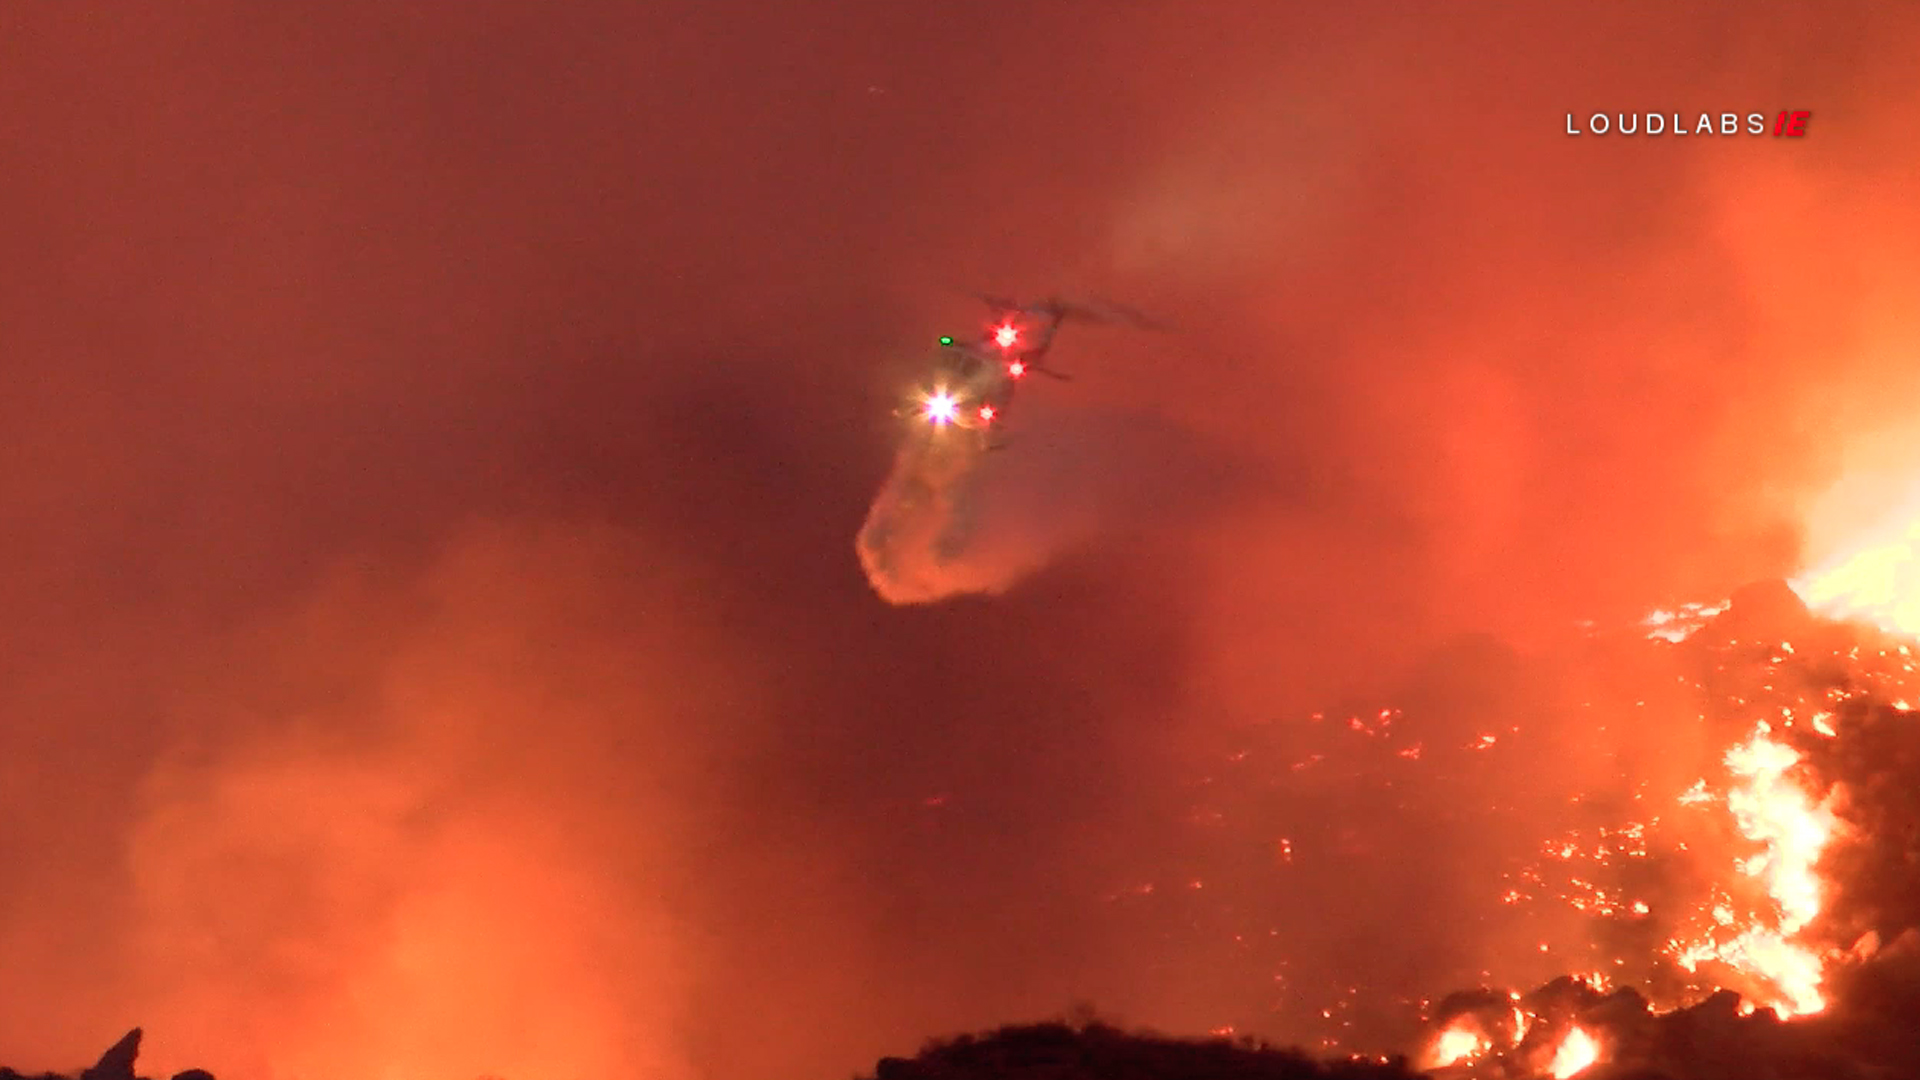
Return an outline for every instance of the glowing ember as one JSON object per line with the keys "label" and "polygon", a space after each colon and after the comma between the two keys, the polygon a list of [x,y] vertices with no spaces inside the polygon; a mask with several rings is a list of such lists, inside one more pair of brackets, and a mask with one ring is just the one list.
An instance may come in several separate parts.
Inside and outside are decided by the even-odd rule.
{"label": "glowing ember", "polygon": [[1584,1029],[1575,1025],[1568,1031],[1555,1051],[1548,1068],[1549,1074],[1557,1080],[1566,1080],[1595,1064],[1599,1057],[1599,1043]]}
{"label": "glowing ember", "polygon": [[1676,643],[1683,641],[1714,617],[1727,610],[1728,603],[1722,602],[1718,604],[1687,604],[1672,610],[1655,610],[1645,617],[1642,624],[1648,628],[1648,636]]}

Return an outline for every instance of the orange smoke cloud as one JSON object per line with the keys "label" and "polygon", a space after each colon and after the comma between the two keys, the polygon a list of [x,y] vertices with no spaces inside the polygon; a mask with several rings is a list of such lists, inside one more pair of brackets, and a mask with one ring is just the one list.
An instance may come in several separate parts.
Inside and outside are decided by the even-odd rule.
{"label": "orange smoke cloud", "polygon": [[[208,650],[207,670],[245,662],[247,701],[228,693],[191,702],[179,741],[139,785],[135,823],[126,840],[124,927],[101,942],[117,952],[108,977],[75,998],[22,1003],[8,1014],[14,1040],[84,1006],[104,1016],[136,1016],[156,1032],[145,1061],[164,1071],[195,1065],[250,1076],[591,1075],[638,1067],[655,1076],[691,1075],[684,1038],[694,943],[675,900],[709,861],[687,854],[701,787],[692,779],[752,740],[753,688],[730,660],[725,687],[707,660],[719,646],[691,621],[693,580],[633,570],[652,559],[645,546],[614,530],[498,528],[469,534],[417,583],[386,589],[348,573],[298,612]],[[351,693],[296,701],[293,681],[324,668]]]}

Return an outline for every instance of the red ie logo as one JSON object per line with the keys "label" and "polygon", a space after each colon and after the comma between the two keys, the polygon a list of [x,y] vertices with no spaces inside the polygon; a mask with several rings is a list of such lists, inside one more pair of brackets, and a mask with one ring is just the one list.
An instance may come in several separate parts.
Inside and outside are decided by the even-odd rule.
{"label": "red ie logo", "polygon": [[1808,111],[1798,111],[1790,112],[1783,110],[1778,114],[1773,130],[1773,136],[1787,136],[1800,137],[1805,135],[1805,124],[1812,114]]}

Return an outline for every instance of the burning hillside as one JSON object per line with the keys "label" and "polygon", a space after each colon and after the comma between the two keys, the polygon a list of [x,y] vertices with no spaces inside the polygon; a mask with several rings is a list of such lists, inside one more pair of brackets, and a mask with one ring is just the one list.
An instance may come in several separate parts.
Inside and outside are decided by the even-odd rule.
{"label": "burning hillside", "polygon": [[[1574,1077],[1610,1062],[1674,1076],[1720,1076],[1733,1060],[1803,1063],[1811,1075],[1840,1075],[1838,1061],[1920,1070],[1920,1050],[1902,1026],[1920,945],[1920,802],[1911,783],[1920,764],[1920,656],[1887,592],[1860,584],[1867,562],[1886,570],[1900,559],[1855,557],[1837,564],[1849,579],[1752,585],[1725,604],[1656,613],[1641,628],[1591,631],[1569,656],[1525,659],[1492,642],[1471,641],[1444,655],[1399,703],[1379,701],[1272,725],[1225,752],[1217,770],[1199,779],[1192,821],[1204,840],[1176,888],[1150,881],[1113,899],[1140,904],[1170,892],[1186,905],[1195,940],[1223,937],[1240,973],[1270,980],[1267,1015],[1239,1017],[1217,1030],[1305,1030],[1325,1053],[1366,1053],[1417,1047],[1416,1065],[1459,1075]],[[1270,876],[1281,888],[1290,869],[1310,860],[1348,866],[1360,885],[1415,895],[1378,939],[1407,938],[1407,970],[1330,983],[1343,942],[1305,959],[1257,911],[1208,909],[1200,900],[1216,876]],[[1431,832],[1438,866],[1378,866],[1383,834]],[[1480,988],[1432,1002],[1406,995],[1407,971]],[[1837,603],[1849,622],[1810,613],[1800,595]],[[1263,858],[1245,860],[1248,829],[1271,830]],[[1475,672],[1468,687],[1449,686],[1448,671]],[[1570,774],[1589,780],[1572,791],[1558,785]],[[1490,987],[1542,985],[1530,995]]]}
{"label": "burning hillside", "polygon": [[[1606,1060],[1678,1075],[1718,1075],[1743,1060],[1752,1068],[1836,1076],[1837,1060],[1912,1072],[1920,1058],[1904,1019],[1915,1003],[1909,987],[1920,942],[1920,804],[1911,785],[1920,756],[1920,670],[1903,591],[1892,586],[1911,556],[1894,547],[1849,557],[1797,584],[1797,592],[1852,621],[1814,617],[1782,583],[1750,589],[1691,632],[1672,633],[1674,616],[1655,617],[1698,714],[1676,719],[1697,724],[1723,747],[1703,776],[1679,793],[1638,785],[1636,819],[1615,824],[1591,849],[1572,841],[1547,853],[1574,871],[1532,894],[1511,894],[1511,901],[1562,900],[1593,918],[1588,940],[1603,950],[1593,974],[1490,1006],[1454,1000],[1434,1012],[1426,1057],[1434,1067],[1565,1078]],[[1711,1053],[1713,1073],[1675,1065],[1676,1038],[1698,1050],[1699,1034],[1675,1035],[1701,1023],[1716,1028],[1725,1042]]]}
{"label": "burning hillside", "polygon": [[1844,1032],[1779,1022],[1768,1012],[1739,1016],[1735,995],[1724,993],[1686,1010],[1657,1016],[1631,989],[1605,996],[1565,979],[1521,1001],[1483,1002],[1476,1011],[1511,1038],[1520,1007],[1541,1009],[1543,1018],[1496,1059],[1481,1057],[1471,1066],[1437,1066],[1424,1072],[1403,1057],[1353,1057],[1325,1060],[1248,1039],[1177,1040],[1148,1033],[1127,1033],[1098,1022],[1034,1024],[930,1043],[915,1059],[885,1058],[867,1076],[874,1080],[1102,1080],[1143,1076],[1174,1080],[1233,1077],[1243,1080],[1405,1080],[1424,1075],[1439,1080],[1461,1080],[1478,1075],[1593,1080],[1726,1080],[1766,1076],[1827,1080],[1876,1074],[1859,1066]]}
{"label": "burning hillside", "polygon": [[[1813,614],[1799,596],[1836,594],[1808,582],[1751,585],[1726,603],[1655,614],[1639,627],[1587,634],[1573,656],[1529,664],[1487,640],[1462,643],[1434,667],[1483,673],[1467,689],[1428,674],[1410,701],[1312,715],[1247,737],[1195,784],[1193,861],[1172,874],[1114,891],[1108,903],[1175,913],[1187,947],[1221,949],[1223,972],[1266,990],[1267,1009],[1220,1023],[1210,1044],[1122,1037],[1106,1027],[1020,1029],[932,1046],[915,1062],[884,1061],[877,1076],[1131,1076],[1155,1062],[1153,1075],[1327,1075],[1413,1075],[1463,1079],[1920,1075],[1920,1046],[1908,1024],[1920,998],[1920,761],[1920,647],[1896,629]],[[1330,982],[1352,940],[1332,940],[1319,964],[1259,910],[1218,901],[1315,860],[1348,866],[1357,885],[1411,894],[1401,922],[1378,928],[1378,942],[1404,942],[1409,970],[1446,971],[1468,989],[1428,1001],[1397,994],[1407,971],[1373,971]],[[1596,737],[1621,714],[1654,737],[1650,753],[1576,738],[1559,752],[1605,757],[1583,790],[1549,794],[1562,770],[1537,729],[1589,717]],[[1424,875],[1422,865],[1380,866],[1381,833],[1430,830],[1441,858],[1474,873]],[[1286,1030],[1333,1066],[1263,1047],[1241,1033]],[[1264,827],[1273,833],[1256,856],[1245,838]],[[1477,954],[1461,937],[1506,944]]]}

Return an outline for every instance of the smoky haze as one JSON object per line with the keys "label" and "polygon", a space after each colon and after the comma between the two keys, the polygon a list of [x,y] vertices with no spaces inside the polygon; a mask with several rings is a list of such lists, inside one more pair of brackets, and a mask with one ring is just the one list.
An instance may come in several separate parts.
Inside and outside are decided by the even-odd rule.
{"label": "smoky haze", "polygon": [[[1138,1022],[1191,1031],[1247,1004],[1199,955],[1100,899],[1185,857],[1170,766],[1202,735],[1372,685],[1462,631],[1537,644],[1581,618],[1611,619],[1795,567],[1806,506],[1834,480],[1852,435],[1897,427],[1915,385],[1912,16],[1876,7],[1449,11],[1382,7],[1344,16],[1242,5],[930,4],[200,5],[148,9],[67,3],[0,14],[0,364],[0,861],[0,1061],[63,1068],[137,1022],[150,1030],[143,1065],[251,1077],[839,1076],[930,1035],[1098,1003]],[[1089,492],[1202,492],[1195,500],[1102,497],[1072,547],[997,598],[896,610],[873,597],[849,546],[893,451],[888,416],[934,338],[978,317],[959,289],[1106,294],[1166,319],[1172,335],[1061,334],[1075,383],[1033,387],[1036,420],[1081,449],[1029,467],[1020,514],[1046,505],[1035,478]],[[1413,994],[1445,992],[1394,937],[1395,890],[1328,876],[1228,900],[1267,906],[1310,955],[1393,971]],[[1805,140],[1566,137],[1564,113],[1811,109]],[[1144,446],[1094,454],[1137,418]],[[1463,922],[1455,953],[1503,944]]]}

